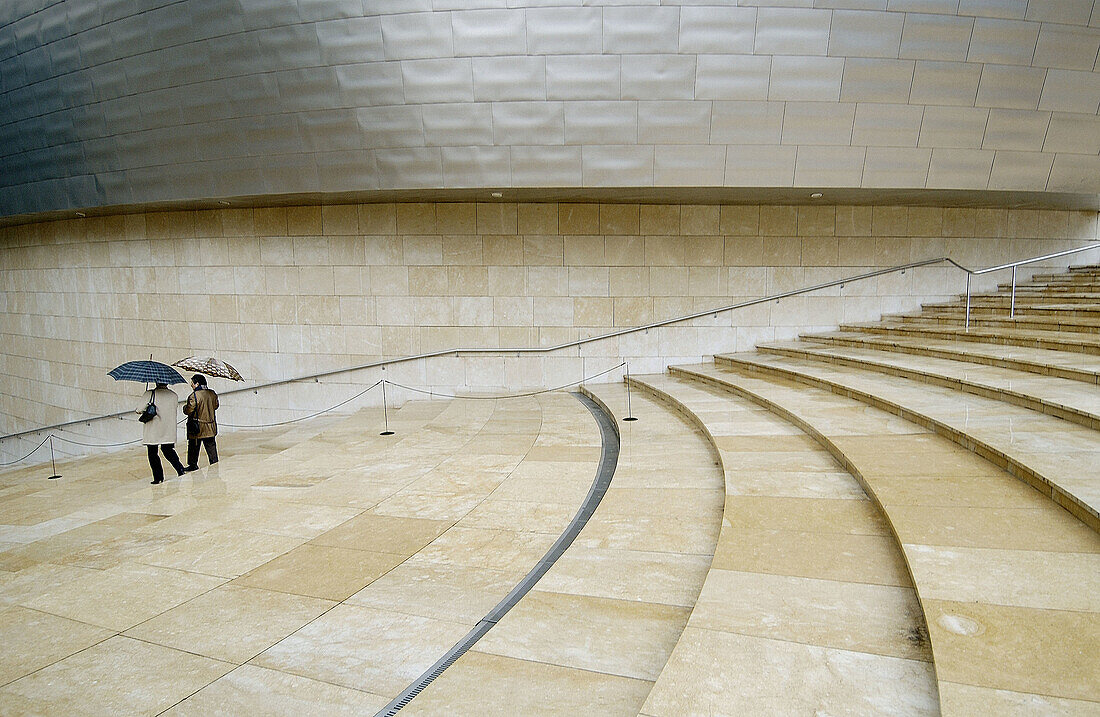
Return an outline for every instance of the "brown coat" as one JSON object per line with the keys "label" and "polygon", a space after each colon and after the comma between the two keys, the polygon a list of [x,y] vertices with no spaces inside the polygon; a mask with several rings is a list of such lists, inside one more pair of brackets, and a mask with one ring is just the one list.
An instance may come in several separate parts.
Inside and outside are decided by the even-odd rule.
{"label": "brown coat", "polygon": [[217,427],[215,417],[215,412],[219,405],[217,394],[209,388],[202,388],[192,392],[188,398],[183,408],[184,413],[198,422],[198,432],[188,430],[188,439],[198,439],[209,438],[217,435]]}

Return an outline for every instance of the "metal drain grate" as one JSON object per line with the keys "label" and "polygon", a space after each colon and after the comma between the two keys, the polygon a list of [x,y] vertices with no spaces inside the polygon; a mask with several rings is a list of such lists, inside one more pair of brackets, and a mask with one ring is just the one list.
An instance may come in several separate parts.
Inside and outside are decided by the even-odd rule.
{"label": "metal drain grate", "polygon": [[461,640],[385,707],[377,713],[375,717],[391,717],[408,704],[495,625],[499,620],[527,594],[571,544],[584,527],[604,496],[616,469],[619,452],[619,437],[614,420],[598,404],[578,391],[574,395],[591,412],[600,428],[602,443],[602,453],[596,476],[590,489],[580,508],[566,529],[531,571]]}

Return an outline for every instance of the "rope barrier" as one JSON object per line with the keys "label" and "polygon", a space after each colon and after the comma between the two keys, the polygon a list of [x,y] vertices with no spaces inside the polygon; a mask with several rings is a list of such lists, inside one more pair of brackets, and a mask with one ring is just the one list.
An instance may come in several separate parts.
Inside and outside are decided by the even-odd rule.
{"label": "rope barrier", "polygon": [[[388,384],[413,392],[435,397],[454,399],[489,400],[503,400],[529,397],[573,387],[615,371],[627,365],[625,361],[608,369],[560,386],[528,392],[515,394],[485,395],[462,395],[441,393],[432,389],[422,389],[393,382],[386,379],[381,379],[347,399],[327,408],[305,416],[278,422],[255,424],[244,424],[220,423],[221,426],[229,428],[266,428],[286,425],[314,418],[337,409],[364,395],[381,384]],[[51,432],[33,449],[23,456],[12,461],[0,462],[0,468],[14,465],[27,459],[53,438],[66,443],[79,446],[97,448],[120,447],[138,444],[143,440],[139,438],[130,441],[111,443],[90,443],[67,438]],[[186,421],[186,417],[177,421],[177,427]]]}
{"label": "rope barrier", "polygon": [[122,446],[133,445],[140,442],[142,439],[140,438],[125,442],[113,443],[88,443],[69,439],[59,435],[51,434],[56,440],[75,445],[87,447],[118,447]]}
{"label": "rope barrier", "polygon": [[306,416],[279,422],[263,424],[240,424],[220,423],[221,426],[233,428],[261,428],[281,426],[312,418],[334,410],[356,399],[379,385],[385,380],[380,378],[376,383],[354,395],[350,398],[331,407]]}
{"label": "rope barrier", "polygon": [[13,461],[5,462],[0,462],[0,467],[3,467],[16,464],[24,460],[34,453],[48,441],[49,441],[52,434],[48,434],[37,446],[28,453],[20,458]]}

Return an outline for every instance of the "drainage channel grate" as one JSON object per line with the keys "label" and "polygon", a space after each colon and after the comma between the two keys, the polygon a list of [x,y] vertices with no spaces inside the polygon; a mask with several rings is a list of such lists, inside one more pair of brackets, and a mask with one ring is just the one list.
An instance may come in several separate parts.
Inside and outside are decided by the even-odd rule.
{"label": "drainage channel grate", "polygon": [[600,428],[602,443],[602,453],[596,476],[582,505],[566,529],[532,570],[461,640],[385,707],[375,717],[391,717],[408,704],[451,665],[463,655],[527,594],[571,544],[584,527],[604,496],[616,469],[619,452],[619,438],[613,418],[598,404],[578,391],[574,395],[591,412]]}

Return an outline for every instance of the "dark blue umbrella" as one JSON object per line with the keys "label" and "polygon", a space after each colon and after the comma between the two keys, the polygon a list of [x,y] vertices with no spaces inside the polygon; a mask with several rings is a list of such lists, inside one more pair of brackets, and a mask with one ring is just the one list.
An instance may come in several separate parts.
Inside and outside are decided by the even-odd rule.
{"label": "dark blue umbrella", "polygon": [[125,363],[109,371],[108,375],[116,380],[134,381],[144,383],[159,383],[168,384],[187,383],[180,373],[168,365],[150,360],[139,360]]}

